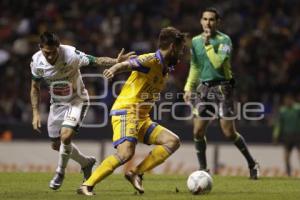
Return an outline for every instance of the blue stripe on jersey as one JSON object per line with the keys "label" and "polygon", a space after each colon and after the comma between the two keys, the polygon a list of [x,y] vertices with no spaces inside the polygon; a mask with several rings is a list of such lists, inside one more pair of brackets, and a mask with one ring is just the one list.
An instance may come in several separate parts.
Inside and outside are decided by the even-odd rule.
{"label": "blue stripe on jersey", "polygon": [[[162,55],[160,51],[161,50],[157,50],[155,53],[155,55],[159,60],[160,62],[163,66],[163,75],[165,75],[168,71],[168,66],[165,65],[163,56]],[[170,69],[173,70],[174,70],[174,66],[170,66]]]}
{"label": "blue stripe on jersey", "polygon": [[137,58],[131,58],[129,61],[131,67],[133,71],[138,71],[144,73],[148,73],[150,70],[150,68],[143,66]]}
{"label": "blue stripe on jersey", "polygon": [[124,110],[111,110],[110,114],[111,116],[115,116],[116,114],[116,116],[121,115],[126,115],[127,114],[127,110],[123,109]]}
{"label": "blue stripe on jersey", "polygon": [[149,73],[150,69],[150,68],[142,66],[143,67],[132,67],[133,71],[139,71],[137,72],[147,73],[145,74]]}

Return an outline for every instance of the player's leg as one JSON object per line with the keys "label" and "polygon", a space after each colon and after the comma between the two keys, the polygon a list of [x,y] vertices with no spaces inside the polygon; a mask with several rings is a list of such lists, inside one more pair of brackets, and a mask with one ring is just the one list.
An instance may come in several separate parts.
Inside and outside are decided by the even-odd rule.
{"label": "player's leg", "polygon": [[291,176],[291,171],[290,158],[293,147],[293,145],[291,141],[287,140],[286,140],[284,144],[284,160],[285,164],[286,172],[288,176]]}
{"label": "player's leg", "polygon": [[[91,156],[84,155],[74,143],[70,143],[72,144],[72,151],[70,157],[72,159],[77,162],[81,165],[81,170],[83,174],[84,180],[87,180],[90,176],[92,172],[93,167],[96,162],[96,161],[95,157]],[[82,107],[80,103],[78,108],[81,108],[79,119],[77,126],[79,128],[81,125],[87,113],[89,106],[89,102],[88,100],[84,102],[83,101]]]}
{"label": "player's leg", "polygon": [[205,133],[206,135],[206,130],[210,122],[210,120],[214,119],[214,118],[216,114],[216,110],[214,100],[215,102],[214,95],[214,91],[212,87],[208,87],[208,86],[204,84],[200,84],[197,88],[197,93],[198,93],[197,97],[195,101],[193,112],[195,117],[194,116],[193,127],[193,138],[195,146],[196,152],[197,157],[199,165],[199,169],[202,170],[208,171],[207,167],[206,150],[207,143]]}
{"label": "player's leg", "polygon": [[253,158],[249,151],[244,138],[236,131],[235,122],[235,116],[236,118],[233,96],[233,84],[231,83],[232,84],[219,85],[214,87],[214,91],[216,95],[216,97],[218,101],[218,113],[221,118],[220,121],[221,128],[223,133],[226,137],[227,138],[231,140],[240,151],[247,161],[250,173],[250,178],[253,179],[257,179],[259,175],[259,166],[258,164]]}
{"label": "player's leg", "polygon": [[235,145],[240,151],[247,161],[249,169],[250,169],[250,178],[253,179],[257,179],[259,175],[259,167],[257,162],[255,161],[250,153],[244,138],[236,131],[235,124],[234,120],[220,119],[220,122],[221,128],[225,137],[232,141]]}
{"label": "player's leg", "polygon": [[65,173],[65,169],[66,167],[72,151],[71,138],[73,135],[73,129],[69,128],[62,128],[61,131],[61,138],[59,150],[59,155],[58,164],[55,175],[50,182],[49,187],[54,190],[60,188],[63,182]]}
{"label": "player's leg", "polygon": [[96,162],[96,158],[92,156],[88,156],[82,153],[77,146],[73,143],[71,143],[72,145],[72,151],[70,157],[72,159],[78,163],[79,163],[81,167],[81,172],[82,170],[84,180],[87,180],[90,176],[92,172],[93,166],[94,166]]}
{"label": "player's leg", "polygon": [[161,164],[180,147],[180,140],[178,136],[169,130],[159,125],[157,125],[153,130],[148,137],[149,138],[147,142],[145,141],[148,144],[152,144],[156,145],[152,150],[141,163],[136,166],[132,171],[137,174],[143,174],[143,173],[152,169]]}
{"label": "player's leg", "polygon": [[117,153],[106,158],[100,165],[92,174],[88,180],[83,183],[81,187],[77,191],[77,193],[89,196],[94,195],[93,188],[96,184],[104,179],[114,171],[118,167],[125,163],[131,159],[135,152],[135,147],[137,140],[137,135],[138,125],[134,115],[128,115],[126,110],[116,111],[115,116],[112,116],[112,123],[114,135],[113,136],[113,144],[116,149],[117,147]]}
{"label": "player's leg", "polygon": [[297,148],[297,153],[299,162],[300,164],[300,143],[298,143]]}
{"label": "player's leg", "polygon": [[152,169],[161,164],[180,147],[180,142],[178,136],[173,133],[167,129],[161,126],[154,123],[149,119],[144,122],[144,126],[140,129],[142,133],[139,136],[139,140],[147,144],[154,144],[156,145],[148,155],[134,168],[125,173],[125,177],[133,186],[139,193],[144,193],[144,189],[142,183],[142,179],[143,173]]}
{"label": "player's leg", "polygon": [[61,144],[60,141],[60,137],[56,137],[58,138],[51,138],[51,148],[56,151],[59,151],[60,145]]}
{"label": "player's leg", "polygon": [[[74,143],[70,143],[72,144],[72,151],[70,157],[71,159],[80,164],[82,171],[84,175],[84,179],[88,179],[91,174],[92,169],[96,161],[95,157],[84,155]],[[60,141],[60,137],[56,138],[51,138],[52,143],[51,144],[51,148],[56,151],[59,151],[61,143]]]}
{"label": "player's leg", "polygon": [[75,144],[70,141],[75,133],[75,131],[69,128],[62,128],[61,135],[62,135],[60,148],[59,153],[60,157],[59,155],[58,167],[56,171],[57,172],[63,174],[67,165],[68,161],[70,158],[79,163],[80,164],[83,175],[84,180],[88,179],[90,177],[92,170],[93,167],[96,162],[96,159],[92,156],[87,156],[83,154]]}
{"label": "player's leg", "polygon": [[56,172],[63,174],[65,173],[65,169],[67,165],[69,159],[73,149],[72,147],[71,140],[75,133],[75,130],[72,128],[66,127],[62,127],[61,130],[61,143],[59,153],[59,163]]}
{"label": "player's leg", "polygon": [[85,181],[82,185],[77,191],[78,194],[81,194],[89,196],[94,195],[93,190],[94,186],[98,183],[103,180],[112,173],[115,169],[128,161],[133,157],[135,150],[135,145],[136,143],[131,141],[125,140],[125,141],[118,145],[117,148],[117,153],[109,156],[105,159],[103,161],[96,169],[92,174],[89,179]]}
{"label": "player's leg", "polygon": [[[61,143],[60,138],[60,129],[61,125],[66,109],[64,106],[52,104],[50,107],[50,110],[48,118],[48,124],[47,122],[48,128],[48,134],[52,141],[51,146],[52,149],[58,151],[60,150]],[[50,182],[49,187],[54,190],[58,189],[62,184],[64,177],[64,173],[58,173],[57,170],[55,175]]]}
{"label": "player's leg", "polygon": [[49,117],[48,115],[47,127],[48,135],[51,140],[51,148],[56,151],[59,151],[60,145],[60,132],[61,124],[62,124],[66,109],[63,108],[63,107],[53,104],[50,106]]}
{"label": "player's leg", "polygon": [[59,153],[58,166],[56,170],[56,174],[50,183],[50,188],[54,189],[58,189],[61,185],[64,179],[65,169],[70,158],[72,158],[81,164],[84,174],[84,178],[88,178],[91,174],[92,168],[95,162],[95,158],[86,156],[82,154],[79,150],[71,141],[73,136],[78,132],[79,124],[82,118],[86,114],[85,104],[80,100],[76,99],[67,105],[53,105],[54,109],[53,110],[54,117],[53,118],[58,120],[62,114],[64,114],[63,121],[60,125],[60,142]]}
{"label": "player's leg", "polygon": [[61,141],[60,151],[59,166],[60,169],[57,171],[62,170],[67,164],[70,157],[79,163],[80,163],[82,170],[84,174],[84,178],[86,179],[90,176],[92,168],[96,161],[94,157],[84,155],[78,148],[75,144],[71,142],[74,135],[78,133],[79,127],[87,112],[88,107],[89,103],[88,101],[82,101],[82,99],[76,98],[67,106],[68,108],[65,114],[64,119],[60,133]]}
{"label": "player's leg", "polygon": [[208,120],[201,120],[201,118],[199,117],[195,117],[193,123],[194,124],[193,131],[193,137],[195,145],[196,152],[199,164],[199,169],[202,170],[207,170],[206,148],[207,144],[205,134],[207,128],[210,121]]}

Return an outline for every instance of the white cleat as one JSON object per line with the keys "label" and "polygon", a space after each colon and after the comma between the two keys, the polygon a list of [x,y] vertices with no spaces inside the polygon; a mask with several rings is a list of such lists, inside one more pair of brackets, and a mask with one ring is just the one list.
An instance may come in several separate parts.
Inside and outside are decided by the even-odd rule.
{"label": "white cleat", "polygon": [[93,187],[91,186],[81,185],[79,189],[77,189],[77,194],[81,195],[90,196],[94,196],[95,194],[93,191]]}
{"label": "white cleat", "polygon": [[256,161],[255,160],[255,165],[251,168],[249,169],[250,173],[250,177],[249,178],[253,180],[257,180],[259,178],[260,174],[260,167],[258,162]]}
{"label": "white cleat", "polygon": [[129,171],[125,173],[125,177],[133,186],[140,194],[143,194],[144,193],[144,189],[142,184],[143,176],[144,175],[135,174],[134,172],[130,171]]}
{"label": "white cleat", "polygon": [[64,178],[64,174],[58,173],[56,173],[52,180],[50,182],[49,187],[54,190],[56,190],[60,188],[63,182]]}

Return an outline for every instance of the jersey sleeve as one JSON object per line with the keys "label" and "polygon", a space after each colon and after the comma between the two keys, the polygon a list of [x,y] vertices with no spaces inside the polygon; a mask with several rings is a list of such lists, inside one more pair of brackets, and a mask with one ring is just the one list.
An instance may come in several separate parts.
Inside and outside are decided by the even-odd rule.
{"label": "jersey sleeve", "polygon": [[229,37],[228,39],[224,39],[220,44],[216,52],[213,46],[214,45],[206,45],[205,48],[207,55],[210,61],[216,69],[221,67],[222,65],[225,61],[227,59],[231,56],[232,48],[232,43]]}
{"label": "jersey sleeve", "polygon": [[72,65],[77,66],[75,67],[81,68],[81,67],[90,65],[94,63],[96,58],[92,56],[85,54],[85,53],[75,49],[73,53],[72,52],[72,57],[71,59]]}
{"label": "jersey sleeve", "polygon": [[184,91],[192,91],[195,87],[198,82],[200,75],[200,71],[199,67],[197,67],[195,51],[194,47],[192,47],[191,50],[191,55],[190,68],[189,73],[186,84],[185,83]]}
{"label": "jersey sleeve", "polygon": [[130,66],[133,71],[136,71],[144,73],[148,73],[150,70],[150,68],[151,64],[150,66],[151,59],[153,59],[154,58],[149,55],[144,55],[146,54],[142,55],[141,55],[137,57],[129,59],[129,62]]}
{"label": "jersey sleeve", "polygon": [[38,69],[36,63],[35,64],[33,57],[30,64],[31,69],[32,79],[32,80],[39,81],[42,79],[42,75],[40,71]]}

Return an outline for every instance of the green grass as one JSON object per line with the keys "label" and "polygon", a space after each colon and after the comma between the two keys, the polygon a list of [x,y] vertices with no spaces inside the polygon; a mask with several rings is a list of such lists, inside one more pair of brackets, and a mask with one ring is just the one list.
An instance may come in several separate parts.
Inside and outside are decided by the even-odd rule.
{"label": "green grass", "polygon": [[[0,173],[0,200],[7,200],[62,200],[93,199],[106,200],[104,199],[115,200],[135,199],[144,200],[175,200],[180,199],[184,200],[189,199],[218,200],[226,199],[227,200],[278,200],[300,199],[300,180],[291,178],[261,178],[261,180],[255,181],[248,180],[246,177],[229,177],[213,176],[214,181],[211,193],[204,195],[193,195],[188,192],[186,186],[186,177],[181,175],[146,175],[144,183],[145,190],[145,194],[141,195],[137,195],[129,183],[124,179],[122,175],[113,175],[96,186],[95,191],[97,195],[92,197],[88,197],[77,195],[75,191],[81,183],[81,174],[67,174],[64,184],[59,190],[53,191],[48,188],[48,183],[53,174],[47,173]],[[180,192],[176,192],[176,186]]]}

